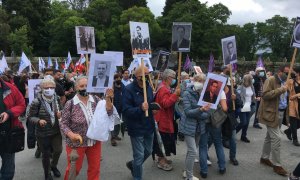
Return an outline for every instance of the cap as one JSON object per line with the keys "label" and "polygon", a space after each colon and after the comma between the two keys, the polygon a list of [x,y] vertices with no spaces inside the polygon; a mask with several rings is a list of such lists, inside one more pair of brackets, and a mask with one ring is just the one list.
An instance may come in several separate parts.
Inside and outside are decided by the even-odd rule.
{"label": "cap", "polygon": [[264,67],[257,67],[255,71],[260,71],[265,70]]}

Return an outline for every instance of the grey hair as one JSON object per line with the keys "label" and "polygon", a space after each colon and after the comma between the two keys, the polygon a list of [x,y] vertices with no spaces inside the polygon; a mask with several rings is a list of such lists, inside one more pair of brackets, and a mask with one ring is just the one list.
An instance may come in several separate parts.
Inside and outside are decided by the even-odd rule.
{"label": "grey hair", "polygon": [[88,79],[88,77],[86,76],[79,76],[78,78],[77,76],[75,83],[75,88],[77,86],[80,80],[84,79]]}
{"label": "grey hair", "polygon": [[52,76],[48,77],[50,76],[46,76],[45,78],[41,80],[40,85],[41,88],[44,89],[44,87],[46,84],[50,84],[54,85],[55,88],[56,86],[56,84]]}
{"label": "grey hair", "polygon": [[193,80],[196,82],[204,82],[206,79],[206,75],[203,73],[199,74],[194,75]]}
{"label": "grey hair", "polygon": [[170,69],[165,69],[162,75],[162,80],[166,80],[168,77],[172,76],[176,76],[176,72]]}

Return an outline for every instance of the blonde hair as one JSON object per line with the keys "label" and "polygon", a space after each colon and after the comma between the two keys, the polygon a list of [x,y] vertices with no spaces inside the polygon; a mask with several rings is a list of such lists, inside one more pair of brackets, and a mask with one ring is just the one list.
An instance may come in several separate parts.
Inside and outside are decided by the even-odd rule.
{"label": "blonde hair", "polygon": [[56,86],[56,84],[52,76],[45,76],[45,78],[41,80],[40,85],[41,88],[44,89],[44,87],[46,84],[50,84],[54,85],[55,88]]}

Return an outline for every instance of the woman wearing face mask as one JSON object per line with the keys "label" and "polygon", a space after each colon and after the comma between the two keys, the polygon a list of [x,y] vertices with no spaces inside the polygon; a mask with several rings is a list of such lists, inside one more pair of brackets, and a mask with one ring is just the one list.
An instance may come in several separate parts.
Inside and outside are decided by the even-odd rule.
{"label": "woman wearing face mask", "polygon": [[254,107],[255,103],[255,93],[253,85],[253,80],[252,75],[248,74],[245,74],[243,78],[243,83],[238,87],[237,91],[241,97],[242,103],[243,101],[243,106],[240,113],[239,112],[240,123],[237,125],[236,129],[236,133],[237,133],[241,130],[242,130],[241,137],[241,141],[248,143],[250,143],[250,141],[247,137],[247,132],[249,123],[251,116],[251,112]]}
{"label": "woman wearing face mask", "polygon": [[[48,180],[52,180],[51,170],[56,178],[61,176],[60,172],[57,168],[58,161],[62,151],[62,138],[59,127],[59,123],[58,119],[61,117],[60,108],[61,110],[60,102],[58,97],[55,93],[55,89],[56,85],[52,77],[47,77],[41,81],[40,86],[42,91],[38,96],[31,104],[29,112],[29,120],[32,122],[37,124],[36,129],[36,135],[38,143],[43,156],[42,162],[44,171],[45,179]],[[50,157],[52,151],[52,160],[50,164]]]}
{"label": "woman wearing face mask", "polygon": [[300,116],[299,118],[300,106],[299,104],[300,100],[300,66],[296,66],[294,69],[295,73],[296,73],[296,77],[295,79],[291,79],[287,81],[288,88],[289,94],[289,116],[290,124],[289,128],[284,131],[289,140],[293,140],[293,144],[296,146],[300,146],[300,144],[297,137],[297,130],[299,122]]}
{"label": "woman wearing face mask", "polygon": [[174,107],[180,95],[180,88],[178,87],[176,88],[175,93],[171,93],[171,89],[170,87],[176,85],[176,74],[172,69],[167,69],[162,73],[162,78],[163,82],[159,86],[156,93],[155,102],[159,104],[161,108],[154,117],[158,125],[158,127],[163,143],[165,150],[165,155],[160,152],[156,152],[158,158],[158,162],[157,167],[163,170],[167,171],[172,170],[171,161],[167,160],[165,156],[171,156],[171,152],[176,156],[176,147],[174,129]]}
{"label": "woman wearing face mask", "polygon": [[206,121],[205,121],[208,117],[207,111],[210,109],[210,105],[205,106],[201,107],[202,106],[197,105],[203,86],[206,76],[203,74],[199,75],[195,75],[193,85],[187,88],[183,95],[184,112],[179,125],[179,132],[184,133],[185,140],[187,147],[187,153],[185,161],[185,170],[186,172],[182,175],[188,180],[198,180],[198,178],[193,175],[193,169],[195,160],[197,156],[197,142],[199,139],[200,134],[205,132]]}
{"label": "woman wearing face mask", "polygon": [[[68,163],[64,179],[67,180],[69,179],[69,171],[71,166],[70,161],[70,156],[72,149],[76,149],[79,156],[78,160],[76,162],[76,174],[79,174],[82,166],[83,161],[85,154],[87,157],[88,165],[87,180],[100,180],[100,168],[101,146],[101,142],[94,140],[90,139],[86,136],[88,128],[93,118],[93,115],[97,104],[100,100],[98,97],[90,95],[87,91],[87,77],[81,76],[76,79],[75,86],[77,93],[72,100],[69,100],[65,105],[64,109],[62,113],[62,120],[60,123],[60,127],[62,131],[66,136],[66,150],[68,159]],[[106,92],[105,101],[106,99],[106,110],[109,116],[111,115],[113,110],[113,106],[111,102],[111,98],[113,97],[113,90],[109,88]],[[82,139],[82,143],[80,142]]]}

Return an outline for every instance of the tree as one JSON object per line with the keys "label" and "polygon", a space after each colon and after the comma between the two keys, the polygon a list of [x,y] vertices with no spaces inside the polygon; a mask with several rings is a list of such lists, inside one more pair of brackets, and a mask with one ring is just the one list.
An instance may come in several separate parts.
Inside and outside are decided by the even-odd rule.
{"label": "tree", "polygon": [[172,5],[176,4],[178,2],[184,2],[187,0],[166,0],[164,8],[162,14],[163,16],[167,16],[169,11],[172,9]]}
{"label": "tree", "polygon": [[21,55],[21,53],[23,50],[26,54],[31,55],[32,53],[32,46],[28,37],[28,28],[26,24],[19,29],[11,33],[10,33],[9,37],[9,41],[12,49],[17,55]]}
{"label": "tree", "polygon": [[0,35],[0,49],[2,50],[6,53],[7,53],[9,44],[8,37],[10,33],[10,25],[7,23],[9,18],[8,14],[2,9],[0,9],[0,30],[1,28]]}
{"label": "tree", "polygon": [[151,45],[152,49],[158,47],[162,38],[162,33],[161,29],[159,25],[156,21],[154,17],[154,16],[149,9],[150,8],[141,7],[137,7],[135,6],[131,8],[123,11],[120,17],[120,21],[119,30],[121,34],[121,36],[123,48],[127,57],[131,56],[130,32],[129,27],[129,21],[144,22],[148,23],[149,27],[149,31],[151,40]]}
{"label": "tree", "polygon": [[145,0],[119,0],[120,6],[124,9],[122,10],[126,10],[135,6],[140,7],[147,7],[147,1]]}

